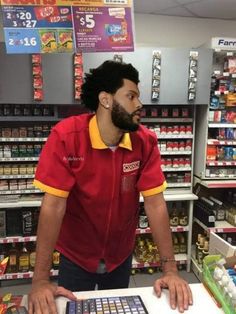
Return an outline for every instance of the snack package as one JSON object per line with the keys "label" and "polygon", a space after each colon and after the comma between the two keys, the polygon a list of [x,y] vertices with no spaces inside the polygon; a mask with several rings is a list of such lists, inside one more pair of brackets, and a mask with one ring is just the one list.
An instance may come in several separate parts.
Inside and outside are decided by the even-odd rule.
{"label": "snack package", "polygon": [[72,29],[59,29],[58,32],[58,52],[73,52],[73,33]]}
{"label": "snack package", "polygon": [[3,259],[0,264],[0,275],[3,275],[5,273],[7,265],[9,258],[10,257],[7,257]]}
{"label": "snack package", "polygon": [[34,10],[37,20],[42,20],[47,18],[51,16],[58,16],[59,14],[59,12],[58,7],[54,6],[41,6],[39,7],[35,7]]}
{"label": "snack package", "polygon": [[57,42],[56,38],[57,38],[56,34],[56,30],[51,29],[43,30],[45,29],[40,29],[39,32],[41,43],[41,49],[42,53],[46,53],[55,52],[57,51]]}

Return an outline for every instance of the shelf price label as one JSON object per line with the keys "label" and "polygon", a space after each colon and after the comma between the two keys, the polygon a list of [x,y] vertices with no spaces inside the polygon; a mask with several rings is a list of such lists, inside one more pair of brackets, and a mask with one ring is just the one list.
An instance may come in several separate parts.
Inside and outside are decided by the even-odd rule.
{"label": "shelf price label", "polygon": [[6,29],[4,30],[5,36],[5,40],[8,53],[36,53],[40,52],[40,40],[39,35],[37,30],[31,29],[19,29],[9,28],[11,29]]}

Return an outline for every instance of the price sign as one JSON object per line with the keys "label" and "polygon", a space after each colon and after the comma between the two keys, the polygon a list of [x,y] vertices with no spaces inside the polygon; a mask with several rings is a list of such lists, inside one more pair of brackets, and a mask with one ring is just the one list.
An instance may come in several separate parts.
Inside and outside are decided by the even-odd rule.
{"label": "price sign", "polygon": [[5,37],[6,45],[8,53],[36,53],[40,51],[40,39],[37,30],[25,29],[14,29],[10,28],[12,29],[5,29]]}
{"label": "price sign", "polygon": [[132,15],[133,0],[90,0],[92,1],[82,0],[77,1],[71,0],[55,0],[51,1],[45,0],[40,1],[20,0],[2,0],[1,5],[7,53],[37,53],[70,52],[75,51],[94,52],[99,51],[103,52],[116,51],[134,51]]}
{"label": "price sign", "polygon": [[92,52],[97,51],[133,51],[132,19],[131,14],[131,7],[123,7],[119,8],[103,7],[75,6],[72,8],[75,38],[75,43],[77,50]]}

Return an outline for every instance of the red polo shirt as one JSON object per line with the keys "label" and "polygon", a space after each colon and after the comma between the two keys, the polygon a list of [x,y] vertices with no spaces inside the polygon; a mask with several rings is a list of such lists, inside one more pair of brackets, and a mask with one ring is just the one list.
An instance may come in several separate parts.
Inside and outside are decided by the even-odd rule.
{"label": "red polo shirt", "polygon": [[134,245],[139,209],[139,192],[146,196],[153,195],[164,191],[166,187],[165,179],[160,166],[160,155],[155,134],[141,125],[137,132],[125,133],[118,147],[113,151],[104,144],[101,138],[97,124],[96,116],[91,114],[84,114],[65,119],[54,127],[41,153],[34,181],[35,186],[53,195],[67,198],[67,206],[56,248],[69,259],[90,272],[95,272],[101,259],[105,260],[107,270],[111,271],[123,262],[132,252]]}

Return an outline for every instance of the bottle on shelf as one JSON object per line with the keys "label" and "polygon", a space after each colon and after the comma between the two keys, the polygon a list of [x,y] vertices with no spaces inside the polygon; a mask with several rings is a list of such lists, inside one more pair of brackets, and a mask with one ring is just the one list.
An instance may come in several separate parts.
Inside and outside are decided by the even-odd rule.
{"label": "bottle on shelf", "polygon": [[144,204],[140,204],[139,222],[139,228],[144,229],[146,229],[147,228],[149,224],[148,223],[148,219],[146,213],[145,214]]}
{"label": "bottle on shelf", "polygon": [[185,235],[181,233],[178,234],[179,244],[179,253],[183,253],[182,254],[187,252],[187,244]]}
{"label": "bottle on shelf", "polygon": [[22,248],[22,249],[19,253],[19,263],[18,268],[19,272],[28,272],[29,270],[29,252],[26,247],[26,243],[23,243]]}
{"label": "bottle on shelf", "polygon": [[36,244],[32,243],[29,248],[29,269],[30,271],[34,271],[35,266],[36,254],[36,250],[35,245]]}
{"label": "bottle on shelf", "polygon": [[179,241],[177,235],[174,234],[172,237],[173,239],[173,246],[174,254],[179,254],[180,252]]}
{"label": "bottle on shelf", "polygon": [[204,256],[203,252],[204,248],[204,244],[206,240],[206,237],[205,236],[201,236],[200,239],[200,241],[198,249],[198,260],[197,260],[199,265],[202,265],[202,263]]}
{"label": "bottle on shelf", "polygon": [[172,205],[170,216],[170,226],[178,226],[179,224],[179,219],[177,209],[176,202],[173,202]]}
{"label": "bottle on shelf", "polygon": [[16,246],[16,243],[13,242],[8,252],[9,259],[7,269],[7,273],[14,273],[18,272],[18,260],[19,252]]}
{"label": "bottle on shelf", "polygon": [[139,238],[135,248],[135,252],[136,260],[141,263],[143,263],[145,261],[146,255],[146,248],[144,240],[140,239]]}
{"label": "bottle on shelf", "polygon": [[209,255],[209,241],[205,240],[204,245],[203,252],[202,250],[203,256],[202,260],[203,259],[208,255]]}
{"label": "bottle on shelf", "polygon": [[7,257],[7,253],[5,249],[5,245],[1,244],[0,245],[0,264],[4,259],[5,258]]}
{"label": "bottle on shelf", "polygon": [[53,254],[53,258],[52,263],[53,269],[58,269],[59,267],[60,257],[60,253],[56,250],[54,250]]}
{"label": "bottle on shelf", "polygon": [[182,226],[187,226],[188,224],[188,216],[187,211],[185,206],[185,202],[182,202],[181,205],[181,209],[179,215],[179,225]]}

